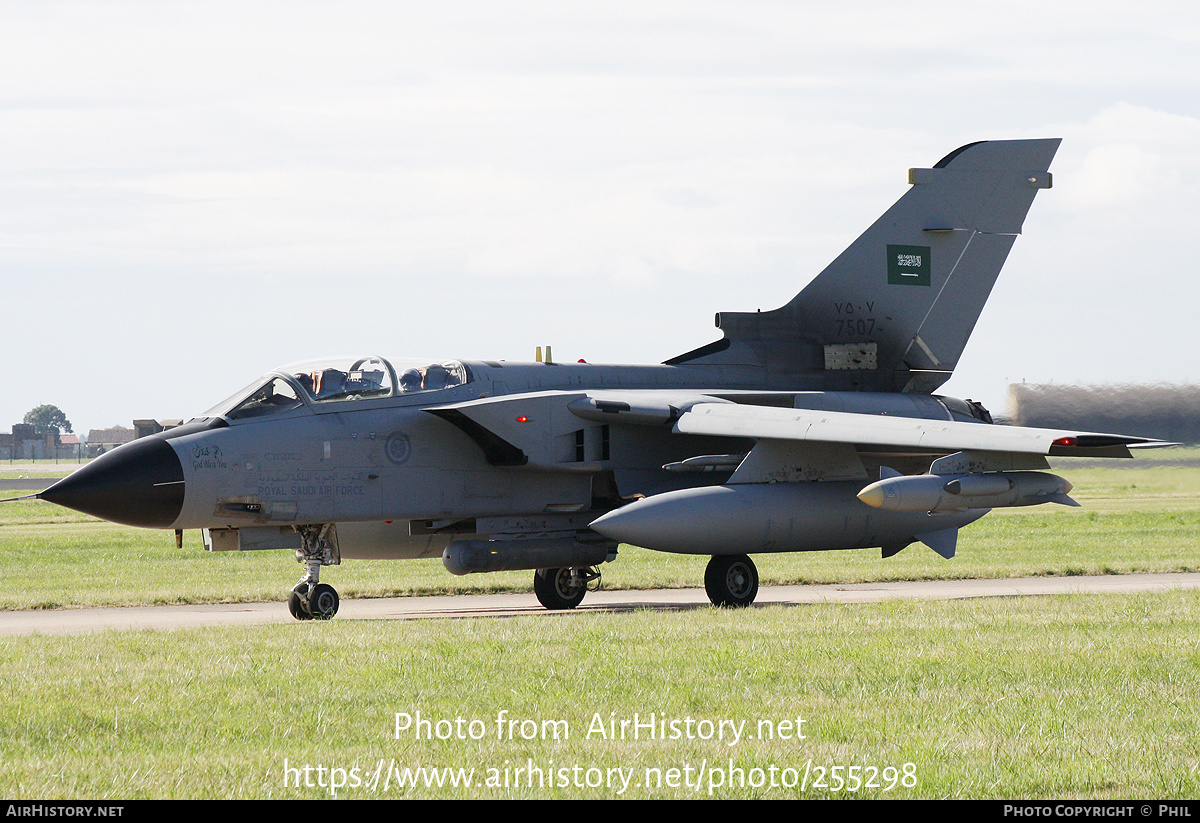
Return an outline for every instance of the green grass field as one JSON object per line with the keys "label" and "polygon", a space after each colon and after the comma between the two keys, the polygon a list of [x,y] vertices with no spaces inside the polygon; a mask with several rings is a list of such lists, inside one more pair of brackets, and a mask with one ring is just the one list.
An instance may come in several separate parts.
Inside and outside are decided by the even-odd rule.
{"label": "green grass field", "polygon": [[[357,797],[731,797],[1190,798],[1200,793],[1200,715],[1195,696],[1200,685],[1200,595],[1192,592],[1145,596],[1092,596],[752,609],[403,622],[338,621],[238,629],[106,633],[95,637],[24,637],[2,641],[4,702],[0,707],[0,792],[12,798]],[[473,787],[424,784],[469,777]]]}
{"label": "green grass field", "polygon": [[[259,627],[0,639],[0,793],[11,798],[412,797],[607,797],[1195,798],[1200,789],[1200,592],[1106,595],[714,610],[399,622],[339,621]],[[1060,468],[1075,484],[1082,510],[1053,506],[997,512],[963,531],[957,558],[947,562],[919,545],[885,561],[869,551],[760,556],[763,583],[1200,570],[1200,471],[1186,461],[1150,469]],[[11,608],[280,598],[301,572],[288,553],[206,554],[194,534],[176,551],[172,534],[114,527],[34,501],[0,505],[1,605]],[[322,575],[345,596],[495,590],[528,591],[529,573],[453,578],[436,562],[349,562]],[[604,573],[607,587],[699,586],[706,560],[625,549]],[[397,715],[429,724],[397,730]]]}

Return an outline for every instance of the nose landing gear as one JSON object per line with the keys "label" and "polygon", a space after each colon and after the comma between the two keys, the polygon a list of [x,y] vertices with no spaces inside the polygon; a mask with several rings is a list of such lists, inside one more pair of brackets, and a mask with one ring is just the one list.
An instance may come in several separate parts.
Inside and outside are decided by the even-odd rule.
{"label": "nose landing gear", "polygon": [[292,590],[288,599],[289,612],[298,620],[318,619],[325,620],[331,619],[336,615],[340,601],[338,594],[331,585],[319,583],[320,568],[325,565],[340,565],[340,554],[329,536],[331,524],[297,527],[302,539],[302,547],[296,551],[297,562],[305,564],[306,573]]}

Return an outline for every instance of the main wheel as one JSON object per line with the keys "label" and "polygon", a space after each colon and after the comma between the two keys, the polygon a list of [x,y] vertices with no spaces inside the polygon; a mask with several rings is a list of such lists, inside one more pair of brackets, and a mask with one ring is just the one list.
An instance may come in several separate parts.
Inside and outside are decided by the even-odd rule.
{"label": "main wheel", "polygon": [[748,606],[754,601],[758,590],[758,575],[756,567],[752,560],[746,555],[718,555],[712,557],[706,569],[705,578],[705,588],[711,602],[717,606],[743,607]]}
{"label": "main wheel", "polygon": [[334,588],[326,584],[319,584],[314,587],[309,599],[309,609],[313,618],[324,620],[332,619],[337,613],[340,602],[339,596]]}
{"label": "main wheel", "polygon": [[537,569],[534,579],[534,591],[539,602],[546,608],[552,610],[572,609],[580,604],[587,590],[587,579],[580,570],[568,568]]}

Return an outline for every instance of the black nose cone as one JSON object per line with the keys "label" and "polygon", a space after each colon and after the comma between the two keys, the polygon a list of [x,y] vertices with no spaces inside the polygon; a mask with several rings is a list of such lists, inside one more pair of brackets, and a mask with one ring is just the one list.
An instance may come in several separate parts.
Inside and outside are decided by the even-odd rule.
{"label": "black nose cone", "polygon": [[182,466],[174,450],[166,440],[152,436],[133,441],[105,454],[37,495],[42,499],[107,520],[127,525],[151,528],[168,528],[178,517],[182,509],[184,494],[184,476]]}

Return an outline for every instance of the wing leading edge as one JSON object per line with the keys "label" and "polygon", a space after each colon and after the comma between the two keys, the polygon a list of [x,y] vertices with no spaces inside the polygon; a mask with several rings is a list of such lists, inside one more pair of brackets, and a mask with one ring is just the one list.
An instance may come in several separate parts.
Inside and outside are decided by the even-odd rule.
{"label": "wing leading edge", "polygon": [[777,408],[723,403],[717,404],[700,403],[681,413],[673,426],[677,433],[825,443],[848,444],[868,450],[895,449],[949,453],[962,451],[993,452],[1059,456],[1131,457],[1128,447],[1149,447],[1171,445],[1154,439],[1119,435],[994,425],[944,420],[935,420],[866,414]]}

